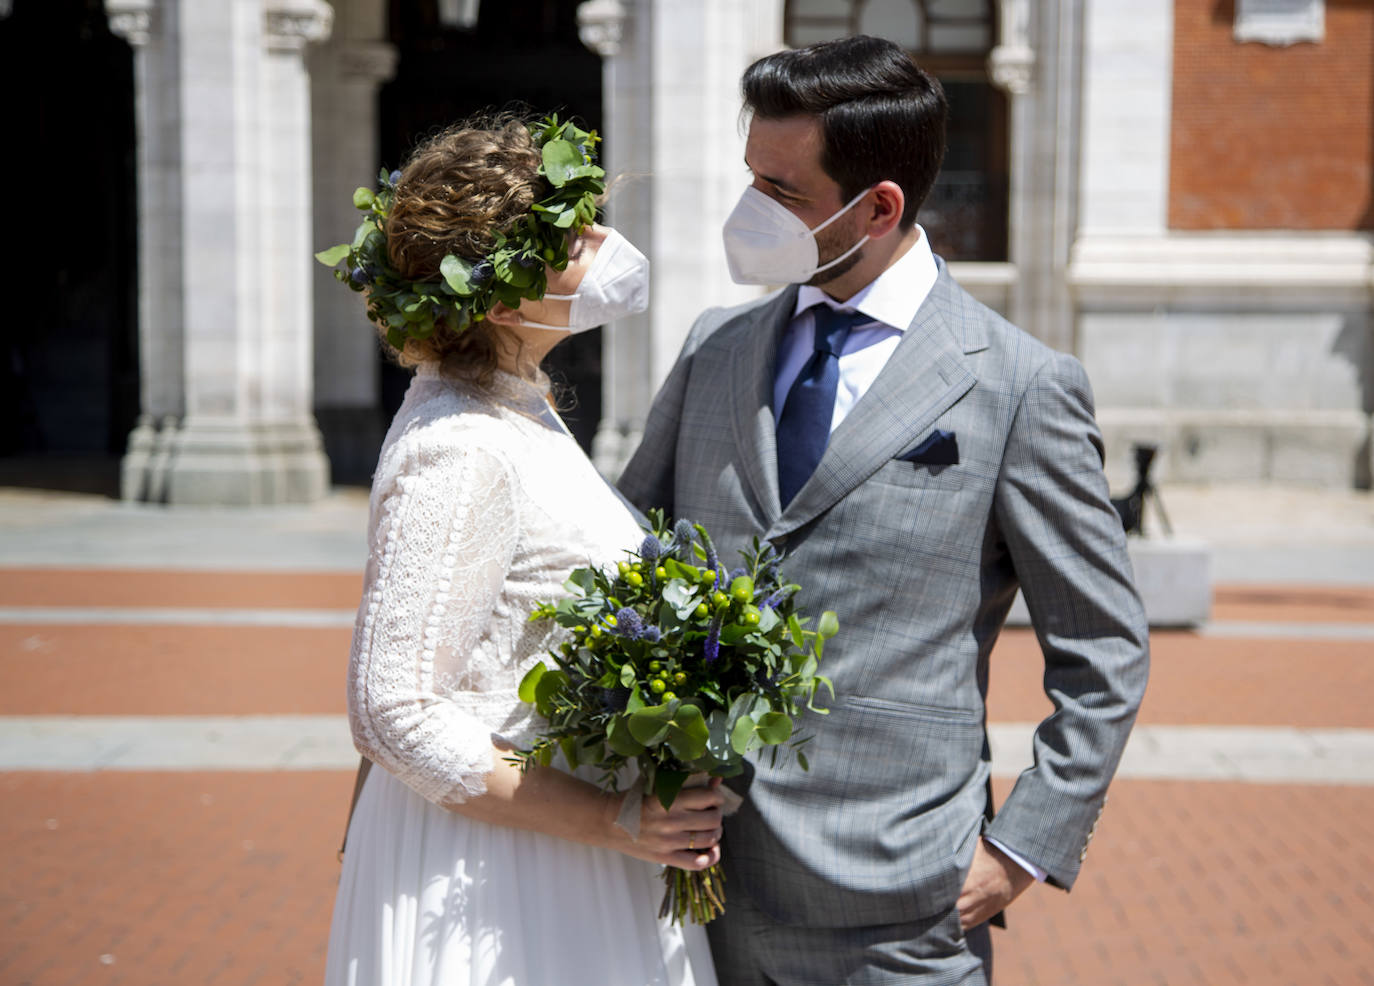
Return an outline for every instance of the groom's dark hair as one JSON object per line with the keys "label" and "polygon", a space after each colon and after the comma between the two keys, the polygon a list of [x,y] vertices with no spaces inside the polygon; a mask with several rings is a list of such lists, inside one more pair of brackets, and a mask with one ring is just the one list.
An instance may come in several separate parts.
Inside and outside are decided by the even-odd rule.
{"label": "groom's dark hair", "polygon": [[941,84],[917,66],[898,44],[868,36],[857,36],[771,54],[751,64],[741,80],[745,112],[768,120],[808,114],[819,118],[823,143],[820,163],[824,171],[839,185],[842,199],[848,200],[880,181],[892,180],[902,188],[906,200],[900,228],[909,229],[935,180],[944,156],[947,104]]}

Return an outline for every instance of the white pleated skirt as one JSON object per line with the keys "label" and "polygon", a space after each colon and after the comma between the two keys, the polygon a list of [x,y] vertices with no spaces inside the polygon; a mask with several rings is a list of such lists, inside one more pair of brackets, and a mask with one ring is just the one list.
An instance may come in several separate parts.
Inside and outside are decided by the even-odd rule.
{"label": "white pleated skirt", "polygon": [[704,929],[696,925],[676,926],[656,918],[664,887],[657,866],[610,851],[469,819],[428,802],[379,766],[370,770],[352,821],[332,920],[325,986],[716,986]]}

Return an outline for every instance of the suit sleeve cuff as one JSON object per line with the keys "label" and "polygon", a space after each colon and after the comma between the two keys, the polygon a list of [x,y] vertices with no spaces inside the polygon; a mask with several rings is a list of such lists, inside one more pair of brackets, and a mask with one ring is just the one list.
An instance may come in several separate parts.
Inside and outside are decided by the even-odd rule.
{"label": "suit sleeve cuff", "polygon": [[1003,853],[1019,866],[1033,876],[1037,882],[1045,882],[1048,875],[1047,871],[1028,860],[998,840],[990,836],[984,835],[983,838]]}

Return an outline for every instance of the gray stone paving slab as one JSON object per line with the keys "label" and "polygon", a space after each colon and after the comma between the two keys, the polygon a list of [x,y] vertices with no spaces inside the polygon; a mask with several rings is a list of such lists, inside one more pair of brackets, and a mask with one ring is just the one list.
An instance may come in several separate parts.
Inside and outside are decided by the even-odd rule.
{"label": "gray stone paving slab", "polygon": [[[0,716],[0,771],[189,770],[287,770],[352,769],[357,760],[344,716],[214,716],[200,717]],[[1142,726],[1133,731],[1118,776],[1144,779],[1374,785],[1374,730],[1272,727]],[[1012,778],[1029,764],[1034,723],[997,723],[989,726],[994,775]]]}
{"label": "gray stone paving slab", "polygon": [[275,609],[116,607],[33,607],[0,607],[0,625],[108,625],[262,627],[295,628],[351,628],[355,621],[354,609]]}
{"label": "gray stone paving slab", "polygon": [[[177,508],[123,503],[98,496],[0,488],[0,566],[180,568],[206,570],[244,570],[361,571],[366,555],[367,494],[363,489],[341,488],[314,505],[265,508]],[[1374,585],[1374,494],[1366,491],[1240,485],[1166,486],[1160,490],[1177,538],[1206,542],[1211,550],[1214,583],[1299,583],[1341,585]]]}
{"label": "gray stone paving slab", "polygon": [[[1141,779],[1205,780],[1300,784],[1374,785],[1374,730],[1348,729],[1306,729],[1294,727],[1204,726],[1149,725],[1135,727],[1121,762],[1117,776]],[[1004,723],[989,725],[989,738],[993,754],[993,773],[999,776],[1013,777],[1031,764],[1031,738],[1036,724]]]}
{"label": "gray stone paving slab", "polygon": [[210,570],[305,571],[361,571],[366,561],[367,494],[364,490],[338,489],[317,504],[242,508],[197,508],[125,503],[97,496],[0,489],[0,565],[11,567],[87,567]]}
{"label": "gray stone paving slab", "polygon": [[0,717],[0,770],[86,771],[99,770],[294,770],[341,769],[358,764],[345,717],[337,716],[54,716]]}

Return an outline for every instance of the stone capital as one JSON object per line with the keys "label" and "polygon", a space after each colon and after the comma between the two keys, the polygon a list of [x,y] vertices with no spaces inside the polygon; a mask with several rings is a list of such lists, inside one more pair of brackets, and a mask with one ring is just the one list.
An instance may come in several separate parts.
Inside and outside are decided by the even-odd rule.
{"label": "stone capital", "polygon": [[1000,28],[998,45],[989,53],[987,65],[990,79],[995,85],[1012,95],[1022,95],[1029,91],[1035,62],[1035,51],[1031,45],[1029,0],[999,0],[999,16]]}
{"label": "stone capital", "polygon": [[300,52],[307,43],[317,43],[327,40],[332,30],[334,13],[333,8],[322,0],[266,0],[264,7],[265,17],[263,39],[267,50],[285,52]]}
{"label": "stone capital", "polygon": [[122,38],[134,48],[144,47],[158,32],[160,27],[157,6],[155,0],[106,0],[105,7],[109,26],[112,33]]}
{"label": "stone capital", "polygon": [[621,0],[586,0],[577,8],[577,19],[580,39],[585,46],[602,57],[611,57],[619,53],[628,13]]}

